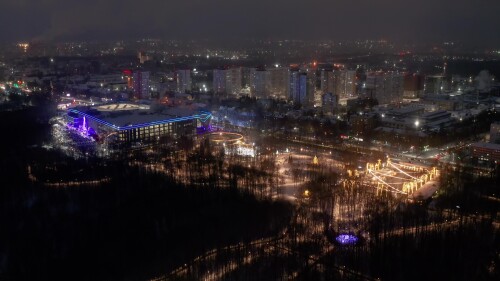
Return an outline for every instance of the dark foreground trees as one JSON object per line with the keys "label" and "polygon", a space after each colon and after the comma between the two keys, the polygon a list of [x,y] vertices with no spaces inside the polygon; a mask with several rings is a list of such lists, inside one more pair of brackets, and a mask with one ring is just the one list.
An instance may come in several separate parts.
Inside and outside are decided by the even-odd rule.
{"label": "dark foreground trees", "polygon": [[70,279],[85,280],[103,280],[146,279],[169,271],[209,249],[258,238],[273,235],[287,224],[290,210],[287,204],[256,200],[254,196],[233,190],[185,187],[166,180],[163,176],[141,172],[137,169],[121,166],[111,182],[96,186],[54,189],[36,185],[6,186],[2,188],[14,188],[15,198],[10,197],[9,202],[1,201],[2,211],[0,215],[0,277],[13,280],[35,279],[40,280]]}
{"label": "dark foreground trees", "polygon": [[[48,126],[35,123],[37,112],[21,112],[1,113],[0,127],[9,133],[0,141],[0,280],[146,280],[168,272],[182,264],[211,249],[274,235],[286,225],[292,212],[288,204],[259,200],[252,195],[233,189],[206,187],[200,188],[177,184],[171,178],[118,161],[114,162],[91,159],[75,161],[55,152],[32,146],[47,140]],[[47,185],[46,181],[53,183],[58,175],[65,180],[86,180],[99,179],[106,175],[111,180],[78,186]],[[28,177],[28,165],[33,172],[42,171],[36,175],[41,179],[34,181]]]}

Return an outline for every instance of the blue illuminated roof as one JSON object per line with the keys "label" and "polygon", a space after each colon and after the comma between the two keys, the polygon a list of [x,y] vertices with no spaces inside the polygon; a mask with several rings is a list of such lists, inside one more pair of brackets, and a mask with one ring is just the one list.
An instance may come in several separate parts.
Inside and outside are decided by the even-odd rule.
{"label": "blue illuminated roof", "polygon": [[[69,109],[68,113],[78,114],[80,116],[84,116],[88,119],[99,123],[117,130],[127,130],[169,123],[178,122],[197,119],[203,122],[207,121],[212,116],[210,112],[200,111],[193,114],[189,114],[180,117],[176,114],[128,114],[115,116],[103,114],[104,115],[97,114],[97,116],[75,109]],[[153,120],[151,121],[144,121],[146,120]],[[168,119],[162,119],[166,117]]]}

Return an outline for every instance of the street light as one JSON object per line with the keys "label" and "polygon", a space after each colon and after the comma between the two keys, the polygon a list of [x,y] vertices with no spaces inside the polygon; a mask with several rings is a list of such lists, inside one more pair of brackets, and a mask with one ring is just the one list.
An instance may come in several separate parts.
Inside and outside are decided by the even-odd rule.
{"label": "street light", "polygon": [[417,121],[416,119],[415,124],[415,125],[418,129],[419,124],[420,124],[418,119]]}

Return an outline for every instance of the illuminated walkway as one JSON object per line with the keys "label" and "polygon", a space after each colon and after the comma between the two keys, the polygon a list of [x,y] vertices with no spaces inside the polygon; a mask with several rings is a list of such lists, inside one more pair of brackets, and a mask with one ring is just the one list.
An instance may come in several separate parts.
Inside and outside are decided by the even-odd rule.
{"label": "illuminated walkway", "polygon": [[439,170],[435,167],[429,168],[422,166],[409,163],[394,163],[389,157],[385,163],[380,160],[376,163],[366,163],[366,175],[371,178],[372,184],[377,188],[377,194],[380,194],[384,192],[389,192],[402,195],[408,195],[412,198],[429,198],[437,190],[438,186]]}

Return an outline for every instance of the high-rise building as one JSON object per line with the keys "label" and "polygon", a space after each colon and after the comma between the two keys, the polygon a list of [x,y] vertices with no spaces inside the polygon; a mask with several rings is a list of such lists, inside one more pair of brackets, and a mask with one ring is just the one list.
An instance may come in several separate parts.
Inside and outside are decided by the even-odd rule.
{"label": "high-rise building", "polygon": [[320,86],[319,79],[320,76],[318,75],[317,70],[315,63],[313,63],[312,67],[308,67],[305,71],[307,75],[306,86],[306,101],[301,104],[308,106],[320,105],[321,97],[321,93],[319,87]]}
{"label": "high-rise building", "polygon": [[391,72],[384,73],[382,72],[377,72],[368,74],[365,83],[365,92],[368,97],[375,98],[378,100],[379,104],[385,104],[398,102],[402,101],[404,89],[404,77],[402,74]]}
{"label": "high-rise building", "polygon": [[239,67],[234,67],[226,70],[226,93],[231,96],[239,96],[240,93],[242,88],[242,69]]}
{"label": "high-rise building", "polygon": [[149,79],[150,73],[147,71],[136,71],[134,72],[133,73],[133,84],[134,94],[135,98],[142,99],[150,98],[149,97]]}
{"label": "high-rise building", "polygon": [[191,71],[188,69],[184,69],[186,70],[178,70],[176,71],[177,79],[177,91],[180,93],[191,91]]}
{"label": "high-rise building", "polygon": [[377,98],[377,97],[383,90],[383,80],[384,78],[382,73],[368,73],[366,79],[364,83],[364,87],[366,96],[372,98]]}
{"label": "high-rise building", "polygon": [[338,96],[330,92],[323,94],[322,99],[322,111],[326,114],[333,114],[335,111],[338,105]]}
{"label": "high-rise building", "polygon": [[237,67],[226,69],[213,69],[213,88],[214,92],[225,97],[232,96],[236,97],[240,94],[242,87],[242,75],[241,68]]}
{"label": "high-rise building", "polygon": [[321,92],[324,94],[329,93],[335,94],[336,93],[335,82],[335,76],[333,71],[327,70],[322,70],[320,76],[321,76],[320,85]]}
{"label": "high-rise building", "polygon": [[242,67],[241,69],[242,83],[242,87],[245,88],[250,87],[250,78],[251,68],[247,67]]}
{"label": "high-rise building", "polygon": [[225,95],[226,93],[226,70],[222,69],[214,69],[213,72],[213,89],[214,93],[219,94]]}
{"label": "high-rise building", "polygon": [[307,103],[308,84],[308,80],[307,73],[298,71],[291,71],[290,74],[290,89],[289,91],[290,95],[290,99],[292,100],[296,103],[301,104],[303,105]]}
{"label": "high-rise building", "polygon": [[268,72],[262,67],[257,67],[259,68],[255,68],[251,69],[250,74],[250,92],[253,97],[260,98],[267,98],[268,91],[267,90],[267,85],[268,87],[267,80]]}
{"label": "high-rise building", "polygon": [[289,88],[289,72],[288,68],[280,67],[268,69],[268,84],[267,88],[269,92],[269,96],[274,98],[281,99],[285,99],[289,96],[288,92]]}
{"label": "high-rise building", "polygon": [[352,98],[357,96],[356,87],[356,70],[339,70],[334,72],[335,78],[335,89],[334,93],[338,95],[340,99]]}
{"label": "high-rise building", "polygon": [[424,78],[422,75],[418,74],[408,74],[404,76],[404,88],[403,97],[406,98],[410,99],[417,98],[421,97],[423,95],[424,85]]}
{"label": "high-rise building", "polygon": [[403,98],[404,88],[404,75],[399,73],[391,72],[390,72],[386,74],[386,79],[383,81],[385,82],[384,87],[386,96],[389,96],[388,101],[387,103],[396,102],[401,102]]}

